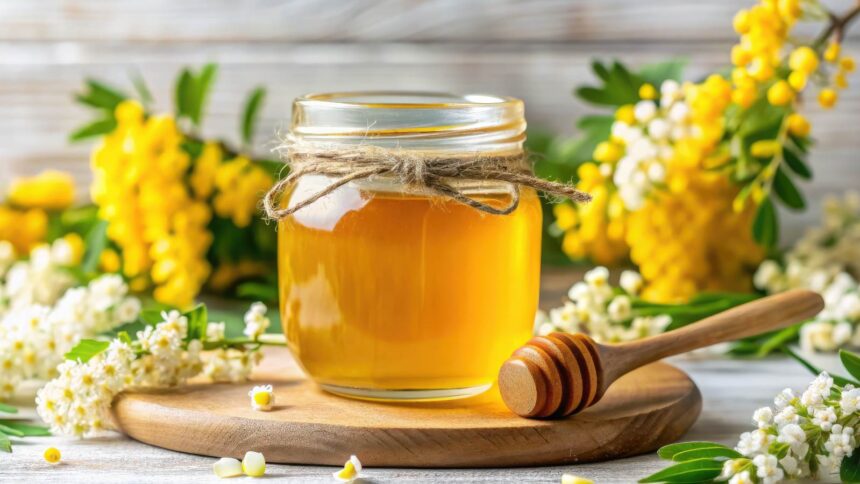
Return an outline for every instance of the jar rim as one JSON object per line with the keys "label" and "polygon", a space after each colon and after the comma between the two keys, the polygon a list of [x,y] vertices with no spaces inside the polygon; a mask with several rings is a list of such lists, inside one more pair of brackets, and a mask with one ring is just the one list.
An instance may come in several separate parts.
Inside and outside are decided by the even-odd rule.
{"label": "jar rim", "polygon": [[295,99],[293,104],[290,135],[297,139],[310,142],[346,144],[371,144],[383,147],[415,150],[474,151],[521,151],[526,127],[523,102],[516,98],[484,94],[459,95],[439,92],[381,90],[308,94]]}
{"label": "jar rim", "polygon": [[[466,94],[456,94],[444,92],[426,91],[401,91],[390,90],[386,91],[364,91],[324,93],[312,93],[300,96],[294,100],[294,105],[310,106],[317,105],[334,106],[346,108],[423,109],[457,109],[473,107],[514,107],[523,105],[522,100],[512,97],[478,93]],[[426,99],[426,102],[407,102],[406,99]]]}

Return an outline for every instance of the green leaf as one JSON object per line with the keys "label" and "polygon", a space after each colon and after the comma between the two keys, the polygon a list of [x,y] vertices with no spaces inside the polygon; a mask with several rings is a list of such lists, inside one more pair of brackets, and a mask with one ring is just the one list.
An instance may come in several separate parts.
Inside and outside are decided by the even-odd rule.
{"label": "green leaf", "polygon": [[11,441],[8,436],[2,433],[0,433],[0,450],[11,453],[12,452]]}
{"label": "green leaf", "polygon": [[716,448],[722,448],[728,450],[732,450],[727,447],[719,443],[706,441],[696,441],[692,442],[686,442],[667,445],[660,448],[657,453],[660,458],[668,460],[680,460],[675,458],[676,455],[696,450]]}
{"label": "green leaf", "polygon": [[757,210],[753,223],[753,236],[756,242],[765,247],[773,247],[777,244],[779,230],[778,223],[777,214],[769,197],[762,201]]}
{"label": "green leaf", "polygon": [[771,334],[768,338],[761,342],[759,347],[756,352],[756,357],[764,357],[783,346],[795,340],[800,331],[802,324],[797,324],[783,329]]}
{"label": "green leaf", "polygon": [[241,133],[243,142],[247,145],[251,145],[255,128],[258,118],[259,110],[265,98],[266,92],[265,87],[256,87],[250,94],[245,104],[242,117],[242,126]]}
{"label": "green leaf", "polygon": [[773,188],[775,193],[784,204],[790,208],[797,210],[801,210],[805,208],[806,204],[803,197],[793,182],[785,173],[783,169],[779,168],[776,172],[773,182]]}
{"label": "green leaf", "polygon": [[160,308],[156,309],[150,308],[142,310],[139,316],[140,321],[147,325],[155,325],[164,321],[164,319],[161,314],[164,309]]}
{"label": "green leaf", "polygon": [[[815,376],[819,375],[824,371],[801,357],[789,348],[785,346],[781,350],[797,361]],[[860,385],[858,382],[841,376],[832,374],[828,372],[829,376],[832,377],[835,383],[841,386],[849,384],[856,387]]]}
{"label": "green leaf", "polygon": [[212,84],[218,69],[216,64],[210,63],[204,66],[201,71],[194,80],[193,99],[190,109],[189,115],[192,121],[196,126],[200,126],[205,106],[208,99]]}
{"label": "green leaf", "polygon": [[18,412],[18,409],[10,405],[2,403],[0,403],[0,412],[14,414]]}
{"label": "green leaf", "polygon": [[0,433],[3,433],[7,435],[12,436],[20,437],[24,436],[24,433],[19,430],[9,427],[0,423]]}
{"label": "green leaf", "polygon": [[74,96],[78,102],[89,106],[108,111],[112,118],[113,112],[118,104],[128,98],[126,94],[117,89],[97,81],[90,79],[86,81],[87,90],[85,93]]}
{"label": "green leaf", "polygon": [[45,426],[29,424],[14,420],[0,420],[0,424],[8,428],[14,429],[19,432],[24,436],[48,436],[52,435],[49,429]]}
{"label": "green leaf", "polygon": [[130,345],[132,344],[132,340],[128,332],[126,331],[119,331],[116,337],[122,342],[126,344]]}
{"label": "green leaf", "polygon": [[64,355],[67,360],[78,360],[82,362],[87,362],[93,357],[103,352],[109,347],[110,343],[106,341],[102,341],[90,339],[83,339],[71,350]]}
{"label": "green leaf", "polygon": [[604,64],[597,60],[593,60],[591,65],[593,73],[600,79],[605,82],[609,81],[611,76],[609,71]]}
{"label": "green leaf", "polygon": [[722,462],[712,459],[704,458],[687,461],[671,466],[643,479],[638,482],[643,483],[657,483],[661,482],[678,483],[708,482],[720,475],[723,466]]}
{"label": "green leaf", "polygon": [[104,220],[98,220],[90,229],[85,237],[85,244],[86,248],[84,257],[81,265],[81,269],[84,274],[90,274],[95,272],[98,268],[101,255],[108,243],[107,232],[108,222]]}
{"label": "green leaf", "polygon": [[206,330],[208,323],[207,308],[205,304],[199,304],[191,310],[182,314],[188,319],[188,327],[186,341],[196,340],[202,340],[205,338]]}
{"label": "green leaf", "polygon": [[75,142],[94,137],[100,136],[111,132],[116,129],[117,123],[113,117],[96,120],[77,129],[69,135],[69,142]]}
{"label": "green leaf", "polygon": [[849,457],[844,457],[840,466],[840,480],[844,483],[855,483],[860,482],[860,452],[855,452]]}
{"label": "green leaf", "polygon": [[149,88],[148,87],[145,80],[139,71],[133,71],[130,75],[131,80],[134,87],[144,106],[150,105],[154,103],[154,99]]}
{"label": "green leaf", "polygon": [[740,453],[730,448],[723,446],[716,446],[714,447],[710,447],[697,449],[693,449],[675,454],[672,460],[677,462],[681,462],[705,458],[719,458],[734,459],[743,457]]}
{"label": "green leaf", "polygon": [[688,60],[684,58],[678,58],[658,63],[645,65],[640,68],[638,72],[639,76],[645,81],[655,86],[658,90],[662,83],[667,80],[673,80],[678,82],[682,82],[684,69],[688,63]]}
{"label": "green leaf", "polygon": [[176,82],[174,95],[175,109],[177,117],[190,117],[195,94],[194,95],[195,83],[194,78],[190,70],[186,69],[182,70]]}
{"label": "green leaf", "polygon": [[638,75],[631,73],[622,63],[615,61],[610,69],[601,64],[601,67],[593,67],[597,76],[603,81],[603,85],[598,87],[586,86],[578,88],[575,93],[578,97],[593,104],[601,105],[618,106],[635,103],[639,100],[638,89],[644,82]]}
{"label": "green leaf", "polygon": [[783,157],[787,165],[795,174],[804,179],[808,180],[812,178],[812,172],[807,163],[803,160],[801,156],[788,146],[784,146],[783,151]]}
{"label": "green leaf", "polygon": [[269,302],[274,302],[278,300],[278,288],[273,285],[255,282],[247,282],[240,284],[237,288],[237,296],[241,298],[251,299]]}
{"label": "green leaf", "polygon": [[840,350],[839,354],[841,362],[846,370],[851,376],[860,381],[860,355],[844,350]]}

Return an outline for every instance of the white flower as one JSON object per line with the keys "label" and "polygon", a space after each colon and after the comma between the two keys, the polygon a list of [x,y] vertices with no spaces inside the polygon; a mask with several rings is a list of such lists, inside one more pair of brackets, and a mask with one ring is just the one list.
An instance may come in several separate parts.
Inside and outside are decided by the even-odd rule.
{"label": "white flower", "polygon": [[830,474],[834,474],[838,473],[841,463],[842,458],[837,458],[833,456],[827,455],[817,455],[815,456],[819,463],[819,467],[821,472],[826,475]]}
{"label": "white flower", "polygon": [[853,328],[852,324],[843,321],[835,325],[832,332],[832,337],[833,343],[837,346],[842,346],[850,340],[853,333]]}
{"label": "white flower", "polygon": [[587,272],[584,277],[585,282],[592,288],[600,288],[608,286],[609,272],[606,267],[599,266]]}
{"label": "white flower", "polygon": [[248,394],[251,400],[251,405],[254,410],[263,411],[270,411],[275,401],[272,385],[263,385],[261,386],[254,386],[252,390],[250,390]]}
{"label": "white flower", "polygon": [[797,458],[796,459],[790,455],[787,455],[778,461],[782,467],[787,475],[792,476],[797,475],[798,471],[799,471]]}
{"label": "white flower", "polygon": [[675,123],[683,123],[688,121],[690,110],[686,103],[677,103],[670,108],[668,116],[671,121]]}
{"label": "white flower", "polygon": [[670,128],[669,124],[663,119],[658,118],[652,120],[648,125],[648,133],[651,138],[655,140],[660,141],[667,139],[669,134]]}
{"label": "white flower", "polygon": [[120,302],[116,309],[117,318],[122,321],[133,321],[139,316],[141,309],[141,305],[139,300],[135,298],[126,298]]}
{"label": "white flower", "polygon": [[641,275],[637,272],[629,270],[626,270],[621,273],[620,280],[620,287],[626,292],[631,295],[637,295],[643,286],[643,280]]}
{"label": "white flower", "polygon": [[666,172],[664,165],[658,162],[652,162],[648,167],[647,173],[649,179],[653,182],[657,183],[661,183],[665,180]]}
{"label": "white flower", "polygon": [[850,427],[844,427],[841,425],[837,424],[832,426],[831,434],[824,446],[831,456],[838,459],[848,456],[851,456],[856,445],[854,434],[854,429]]}
{"label": "white flower", "polygon": [[632,305],[629,297],[621,295],[613,298],[608,307],[608,312],[609,316],[613,322],[621,322],[630,318]]}
{"label": "white flower", "polygon": [[780,410],[790,405],[795,396],[793,392],[790,388],[784,388],[774,399],[774,403],[777,409]]}
{"label": "white flower", "polygon": [[850,415],[860,410],[860,389],[851,387],[850,390],[847,385],[842,392],[840,400],[840,406],[844,415]]}
{"label": "white flower", "polygon": [[804,406],[811,407],[821,405],[824,399],[828,397],[833,384],[833,380],[826,372],[822,372],[809,386],[805,392],[801,395],[800,400]]}
{"label": "white flower", "polygon": [[344,465],[343,469],[340,470],[333,473],[333,477],[340,482],[352,482],[359,477],[362,470],[362,465],[358,458],[353,454],[348,461]]}
{"label": "white flower", "polygon": [[729,480],[729,484],[754,484],[754,482],[751,478],[749,471],[743,471],[743,472],[736,474]]}
{"label": "white flower", "polygon": [[797,423],[790,423],[779,429],[779,434],[777,437],[777,442],[788,444],[796,456],[802,459],[808,450],[808,444],[806,441],[806,435],[802,428]]}
{"label": "white flower", "polygon": [[753,282],[757,288],[769,290],[773,287],[781,275],[782,271],[780,266],[774,260],[764,260],[759,266],[754,275]]}
{"label": "white flower", "polygon": [[823,431],[829,431],[837,419],[837,415],[832,407],[825,407],[821,408],[817,408],[813,410],[813,419],[810,421],[815,425],[819,426]]}
{"label": "white flower", "polygon": [[779,426],[783,426],[790,423],[797,423],[799,417],[795,408],[791,406],[788,406],[779,411],[774,417],[774,423]]}
{"label": "white flower", "polygon": [[249,339],[256,339],[266,331],[270,325],[270,321],[266,316],[267,308],[262,302],[254,302],[244,316],[245,326],[243,332]]}
{"label": "white flower", "polygon": [[756,410],[753,415],[753,420],[761,430],[767,427],[772,423],[774,415],[772,409],[769,407],[763,407]]}
{"label": "white flower", "polygon": [[763,484],[773,484],[778,482],[784,478],[784,472],[778,465],[778,460],[775,456],[767,454],[761,454],[753,458],[753,463],[756,467],[756,474],[761,480]]}
{"label": "white flower", "polygon": [[219,341],[225,339],[226,328],[226,324],[223,322],[208,322],[206,329],[206,335],[205,337],[206,341]]}
{"label": "white flower", "polygon": [[744,456],[751,457],[759,453],[766,451],[768,447],[773,439],[773,437],[762,430],[757,430],[750,432],[741,433],[740,440],[737,445],[736,450]]}
{"label": "white flower", "polygon": [[644,100],[638,102],[634,107],[634,116],[637,121],[644,124],[652,120],[657,115],[657,105],[652,101]]}

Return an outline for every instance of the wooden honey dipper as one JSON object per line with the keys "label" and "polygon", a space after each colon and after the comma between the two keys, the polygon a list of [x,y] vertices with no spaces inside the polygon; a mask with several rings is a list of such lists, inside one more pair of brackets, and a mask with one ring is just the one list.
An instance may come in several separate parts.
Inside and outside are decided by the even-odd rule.
{"label": "wooden honey dipper", "polygon": [[722,342],[743,338],[786,327],[814,316],[823,308],[824,302],[818,294],[809,290],[797,289],[749,302],[673,331],[631,342],[614,345],[598,344],[586,335],[556,332],[545,336],[535,337],[516,351],[501,367],[498,380],[501,397],[510,410],[523,417],[535,418],[562,417],[577,413],[593,405],[600,400],[609,386],[622,376],[635,369],[663,358]]}

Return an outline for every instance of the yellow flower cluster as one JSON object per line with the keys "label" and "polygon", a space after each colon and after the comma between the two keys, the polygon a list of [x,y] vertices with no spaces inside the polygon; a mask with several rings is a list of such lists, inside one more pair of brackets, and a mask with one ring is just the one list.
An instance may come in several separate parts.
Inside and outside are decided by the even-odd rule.
{"label": "yellow flower cluster", "polygon": [[[660,131],[661,118],[652,119],[643,134],[671,155],[661,158],[666,172],[661,187],[646,198],[643,206],[635,209],[626,206],[619,194],[617,180],[611,176],[618,171],[619,161],[636,149],[615,136],[598,145],[593,155],[596,162],[580,165],[578,188],[591,194],[594,200],[589,204],[577,207],[567,204],[555,206],[556,226],[565,232],[562,248],[572,258],[589,257],[598,264],[616,264],[628,257],[636,265],[646,282],[642,296],[650,300],[664,302],[681,302],[704,290],[750,290],[751,286],[749,275],[764,253],[753,240],[749,229],[754,213],[752,205],[735,211],[732,202],[739,190],[724,174],[707,169],[725,162],[729,156],[719,147],[724,134],[725,110],[733,98],[730,81],[714,74],[700,84],[685,83],[680,90],[665,89],[663,103],[678,106],[668,114],[679,123],[688,122],[692,129],[668,140]],[[625,105],[615,111],[616,124],[636,127],[635,106]],[[640,98],[654,97],[652,92],[639,90]]]}
{"label": "yellow flower cluster", "polygon": [[[91,191],[92,198],[99,207],[99,216],[108,222],[107,235],[119,250],[107,249],[101,255],[101,269],[111,272],[121,270],[136,291],[154,286],[153,294],[157,301],[181,307],[189,305],[213,272],[207,257],[214,238],[209,225],[215,216],[228,220],[241,229],[251,225],[260,198],[274,181],[267,171],[240,155],[233,155],[217,141],[202,142],[199,154],[185,146],[197,142],[188,138],[177,126],[175,118],[165,115],[147,115],[139,103],[128,99],[116,107],[117,128],[106,136],[93,154],[92,165],[95,176]],[[218,273],[218,281],[259,274],[258,266],[230,264]]]}
{"label": "yellow flower cluster", "polygon": [[226,159],[220,146],[216,143],[210,142],[205,145],[202,153],[196,162],[190,180],[193,191],[198,199],[213,197],[212,205],[217,216],[231,220],[236,227],[243,228],[250,225],[257,210],[260,198],[274,183],[273,178],[263,169],[253,164],[247,157],[240,155]]}
{"label": "yellow flower cluster", "polygon": [[743,108],[750,107],[756,99],[759,87],[767,88],[767,101],[774,106],[785,106],[794,102],[798,94],[806,88],[809,79],[815,74],[820,72],[822,58],[837,69],[831,80],[833,86],[820,89],[818,99],[823,108],[834,107],[838,97],[837,89],[847,88],[846,74],[855,69],[853,58],[840,56],[840,43],[832,42],[821,53],[819,45],[801,45],[793,49],[788,56],[787,70],[782,68],[785,46],[790,37],[791,31],[807,10],[821,11],[818,1],[784,0],[762,0],[752,8],[739,11],[733,21],[735,30],[740,36],[740,42],[732,48],[731,57],[734,68],[732,78],[734,86],[733,101]]}
{"label": "yellow flower cluster", "polygon": [[[592,163],[587,163],[580,166],[578,170],[579,181],[577,188],[591,194],[593,198],[590,203],[576,207],[569,204],[559,204],[554,207],[555,223],[557,227],[565,232],[561,248],[570,258],[579,259],[590,257],[596,263],[602,265],[613,265],[623,260],[630,250],[625,240],[627,229],[627,220],[623,202],[607,178],[602,175],[597,165]],[[603,149],[608,149],[606,145],[597,147],[596,155]],[[612,149],[621,149],[612,143]]]}
{"label": "yellow flower cluster", "polygon": [[0,240],[6,240],[12,243],[18,254],[28,254],[36,244],[45,241],[48,232],[49,218],[48,212],[58,211],[68,208],[74,201],[75,195],[73,179],[69,174],[52,170],[47,170],[35,176],[14,179],[9,187],[6,204],[0,205]]}
{"label": "yellow flower cluster", "polygon": [[764,256],[762,249],[751,239],[750,225],[755,211],[751,205],[739,213],[733,211],[731,202],[739,190],[725,176],[697,168],[674,167],[669,174],[673,180],[668,191],[657,192],[647,200],[643,208],[629,214],[626,240],[630,248],[630,258],[636,264],[647,283],[642,293],[642,298],[662,302],[682,302],[702,291],[748,291],[752,289],[749,275]]}
{"label": "yellow flower cluster", "polygon": [[92,156],[93,181],[91,195],[99,210],[99,216],[108,222],[107,236],[120,248],[122,272],[132,281],[132,287],[139,290],[154,284],[154,297],[162,302],[182,307],[190,304],[209,275],[210,267],[205,257],[213,238],[207,227],[212,215],[208,204],[193,197],[184,181],[192,159],[182,148],[184,137],[171,116],[147,116],[137,101],[124,101],[116,107],[117,128],[105,137]]}

